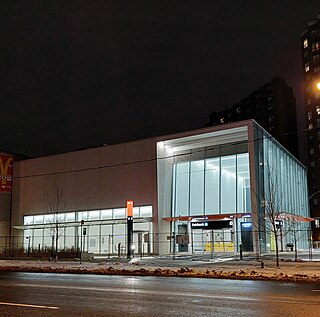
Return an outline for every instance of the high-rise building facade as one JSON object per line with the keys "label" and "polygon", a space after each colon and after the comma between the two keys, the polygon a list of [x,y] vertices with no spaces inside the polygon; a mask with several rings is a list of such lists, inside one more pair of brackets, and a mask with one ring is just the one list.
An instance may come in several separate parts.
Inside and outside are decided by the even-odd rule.
{"label": "high-rise building facade", "polygon": [[279,142],[296,157],[298,157],[298,139],[297,128],[296,105],[296,100],[293,94],[292,88],[287,85],[283,78],[277,77],[265,84],[245,98],[231,107],[219,112],[214,112],[210,114],[210,120],[207,126],[214,126],[222,124],[250,119],[254,119]]}
{"label": "high-rise building facade", "polygon": [[307,138],[307,149],[308,151],[307,162],[309,186],[310,206],[311,216],[315,218],[313,225],[313,239],[320,242],[320,157],[320,14],[317,18],[309,22],[306,28],[301,35],[302,57],[305,88],[305,99]]}

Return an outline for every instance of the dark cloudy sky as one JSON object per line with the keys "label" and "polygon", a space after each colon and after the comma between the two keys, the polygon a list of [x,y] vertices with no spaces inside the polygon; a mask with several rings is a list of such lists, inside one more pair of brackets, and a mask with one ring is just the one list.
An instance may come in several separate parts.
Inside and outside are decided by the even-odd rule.
{"label": "dark cloudy sky", "polygon": [[209,113],[231,105],[276,76],[281,76],[293,87],[300,109],[303,102],[302,68],[299,36],[306,24],[320,13],[320,0],[210,1],[119,0],[109,1],[9,1],[1,1],[0,9],[3,26],[1,30],[1,71],[2,75],[0,129],[0,149],[28,155],[42,155],[102,144],[108,144],[201,127],[208,121]]}

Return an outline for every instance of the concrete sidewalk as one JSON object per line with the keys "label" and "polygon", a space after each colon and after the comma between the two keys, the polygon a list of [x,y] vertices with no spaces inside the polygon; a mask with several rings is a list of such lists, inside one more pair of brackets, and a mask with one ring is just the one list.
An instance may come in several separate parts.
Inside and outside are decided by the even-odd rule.
{"label": "concrete sidewalk", "polygon": [[67,261],[50,262],[47,260],[0,260],[0,271],[29,272],[54,273],[91,274],[133,275],[144,276],[156,275],[157,276],[171,276],[213,278],[274,280],[283,281],[294,281],[315,282],[320,284],[320,252],[314,252],[311,259],[308,252],[303,252],[299,254],[299,262],[292,262],[293,254],[288,252],[280,253],[280,267],[277,268],[275,264],[274,255],[264,253],[259,261],[247,255],[242,260],[230,254],[216,255],[212,259],[210,255],[180,255],[173,258],[173,256],[162,256],[139,258],[136,257],[129,261],[127,259],[105,258],[100,257],[91,262]]}

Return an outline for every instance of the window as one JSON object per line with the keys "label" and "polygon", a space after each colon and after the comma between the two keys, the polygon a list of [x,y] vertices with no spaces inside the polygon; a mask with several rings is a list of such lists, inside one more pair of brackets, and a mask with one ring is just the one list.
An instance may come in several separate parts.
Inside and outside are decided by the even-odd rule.
{"label": "window", "polygon": [[304,48],[307,48],[308,46],[308,39],[306,39],[308,38],[304,39],[303,44]]}
{"label": "window", "polygon": [[320,42],[316,42],[312,44],[312,52],[315,52],[320,50]]}
{"label": "window", "polygon": [[320,118],[317,118],[317,128],[320,128]]}
{"label": "window", "polygon": [[308,99],[307,101],[307,105],[311,105],[311,99]]}
{"label": "window", "polygon": [[34,216],[24,216],[24,225],[29,225],[33,224],[34,220]]}
{"label": "window", "polygon": [[315,168],[315,161],[311,161],[310,166],[312,167],[310,168]]}
{"label": "window", "polygon": [[107,209],[105,210],[101,210],[101,219],[103,220],[108,219],[112,219],[112,209]]}
{"label": "window", "polygon": [[309,63],[305,63],[305,72],[309,72],[310,68],[309,65]]}
{"label": "window", "polygon": [[315,64],[319,64],[320,62],[320,54],[315,54],[313,57],[313,63]]}
{"label": "window", "polygon": [[320,115],[320,106],[316,106],[316,111],[317,115]]}
{"label": "window", "polygon": [[312,30],[311,33],[312,38],[315,39],[318,37],[319,37],[320,33],[320,30],[318,29],[314,29],[316,30]]}
{"label": "window", "polygon": [[319,219],[315,219],[315,228],[319,228],[320,227],[320,223]]}
{"label": "window", "polygon": [[236,110],[237,113],[241,113],[241,107],[237,107]]}
{"label": "window", "polygon": [[88,214],[89,221],[96,220],[100,220],[100,210],[95,210],[93,211],[89,211]]}
{"label": "window", "polygon": [[221,119],[220,117],[220,123],[224,123],[225,121],[226,120],[222,117]]}
{"label": "window", "polygon": [[270,111],[274,109],[274,106],[272,105],[268,105],[268,111]]}
{"label": "window", "polygon": [[35,215],[34,218],[34,224],[43,224],[43,215]]}
{"label": "window", "polygon": [[313,205],[316,206],[318,205],[318,199],[316,198],[314,199],[313,200]]}
{"label": "window", "polygon": [[273,122],[274,117],[272,116],[268,118],[269,123]]}
{"label": "window", "polygon": [[310,155],[314,155],[314,148],[310,148],[309,153]]}
{"label": "window", "polygon": [[319,99],[320,97],[320,93],[316,93],[315,95],[316,99]]}
{"label": "window", "polygon": [[315,67],[314,69],[314,73],[320,72],[320,67]]}
{"label": "window", "polygon": [[115,209],[113,210],[114,214],[114,219],[121,219],[126,217],[126,209],[124,208],[117,208],[119,209]]}
{"label": "window", "polygon": [[[312,119],[312,111],[309,111],[307,115],[309,121],[310,120]],[[269,120],[269,122],[270,122],[270,121]]]}
{"label": "window", "polygon": [[269,132],[272,132],[274,130],[274,126],[270,126],[269,128]]}
{"label": "window", "polygon": [[313,124],[311,123],[309,123],[308,128],[310,130],[314,129],[313,128]]}
{"label": "window", "polygon": [[66,222],[74,222],[75,220],[75,212],[69,212],[71,213],[66,213]]}
{"label": "window", "polygon": [[320,140],[320,131],[318,131],[318,140]]}
{"label": "window", "polygon": [[140,207],[140,211],[141,217],[152,217],[152,206],[142,206],[144,207]]}

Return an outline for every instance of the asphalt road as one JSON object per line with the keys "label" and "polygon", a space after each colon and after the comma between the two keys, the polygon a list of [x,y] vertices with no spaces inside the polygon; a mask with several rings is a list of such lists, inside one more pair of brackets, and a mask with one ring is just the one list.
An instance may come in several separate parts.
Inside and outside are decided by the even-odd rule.
{"label": "asphalt road", "polygon": [[268,282],[264,281],[245,281],[189,278],[142,277],[85,275],[17,273],[0,273],[0,316],[122,316],[213,316],[217,317],[238,316],[300,316],[316,317],[320,316],[320,284]]}

